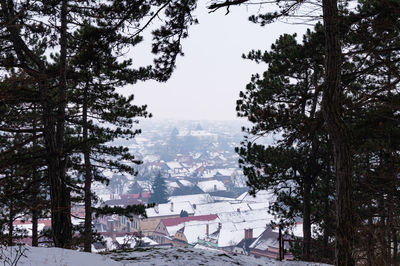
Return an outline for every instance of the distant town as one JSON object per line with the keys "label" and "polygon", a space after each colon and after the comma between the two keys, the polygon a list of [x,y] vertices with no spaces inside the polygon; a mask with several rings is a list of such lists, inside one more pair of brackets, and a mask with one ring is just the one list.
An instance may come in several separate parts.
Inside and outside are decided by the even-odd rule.
{"label": "distant town", "polygon": [[[246,184],[246,179],[238,165],[238,156],[233,149],[240,144],[243,136],[239,122],[173,121],[156,122],[146,121],[140,124],[144,133],[139,135],[132,141],[126,142],[122,140],[117,144],[127,146],[142,164],[136,166],[137,175],[123,174],[106,171],[102,174],[110,180],[108,186],[99,182],[93,184],[93,189],[98,199],[97,206],[124,206],[151,203],[152,183],[156,175],[161,175],[165,180],[168,202],[146,209],[147,218],[136,215],[130,218],[117,215],[101,216],[93,220],[93,226],[98,234],[103,236],[103,240],[93,243],[92,250],[98,252],[120,248],[132,248],[140,246],[171,247],[190,247],[223,251],[260,257],[279,258],[278,228],[274,224],[278,219],[268,212],[269,203],[273,200],[273,194],[266,191],[259,191],[255,197],[249,194]],[[83,205],[74,205],[72,211],[72,220],[75,225],[81,224],[85,214]],[[288,238],[302,236],[302,223],[298,222],[286,233]],[[32,225],[27,221],[18,220],[14,222],[15,228],[25,228],[29,232]],[[51,222],[45,219],[39,221],[39,230],[50,226]],[[292,258],[291,254],[286,254],[285,259]],[[289,250],[289,245],[285,242],[285,247]]]}

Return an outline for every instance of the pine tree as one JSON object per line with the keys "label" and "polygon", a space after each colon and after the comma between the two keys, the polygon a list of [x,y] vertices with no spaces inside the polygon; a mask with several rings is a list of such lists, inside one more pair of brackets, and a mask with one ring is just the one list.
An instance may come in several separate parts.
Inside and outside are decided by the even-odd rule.
{"label": "pine tree", "polygon": [[[329,161],[325,160],[330,151],[328,140],[323,123],[321,104],[323,74],[323,52],[324,36],[321,24],[317,24],[314,32],[308,31],[304,36],[302,45],[296,42],[296,35],[283,35],[272,45],[270,52],[252,51],[245,58],[268,64],[268,70],[261,75],[253,75],[251,83],[247,85],[246,91],[240,93],[240,98],[237,102],[238,115],[246,118],[255,125],[245,130],[247,135],[241,147],[236,149],[241,157],[239,162],[248,179],[247,183],[253,194],[262,189],[273,190],[278,199],[271,205],[271,211],[281,215],[283,220],[294,221],[296,217],[301,217],[303,221],[303,238],[305,242],[303,255],[308,254],[308,250],[311,240],[311,220],[318,224],[329,217],[316,219],[316,209],[312,208],[319,200],[317,192],[320,188],[316,185],[324,186],[331,181],[333,176],[328,174],[324,169],[331,166]],[[266,147],[257,140],[261,137],[278,132],[281,136],[275,145]],[[333,195],[331,189],[326,197]]]}
{"label": "pine tree", "polygon": [[[72,229],[70,219],[71,189],[76,189],[74,180],[66,174],[76,158],[72,157],[76,149],[71,137],[77,132],[71,126],[70,100],[71,84],[83,82],[82,73],[75,72],[74,64],[71,60],[86,40],[76,43],[73,37],[82,24],[87,23],[98,28],[103,35],[97,36],[116,45],[111,49],[119,55],[142,39],[140,35],[154,19],[164,14],[164,24],[153,32],[154,39],[152,51],[156,56],[153,68],[146,68],[148,72],[146,79],[151,78],[160,81],[166,81],[172,73],[177,55],[182,54],[180,41],[187,36],[187,26],[195,22],[190,14],[195,5],[195,1],[146,1],[138,3],[129,1],[111,1],[106,3],[95,1],[84,2],[63,0],[56,3],[45,1],[34,2],[26,1],[1,1],[2,12],[0,18],[2,29],[0,41],[4,48],[1,59],[1,66],[11,73],[16,69],[34,81],[36,88],[35,97],[22,99],[29,104],[33,98],[38,102],[42,120],[38,129],[46,149],[47,173],[50,189],[52,224],[52,235],[54,243],[57,247],[71,247]],[[111,110],[119,112],[131,98],[118,101],[116,108]],[[119,148],[102,149],[111,154],[125,152]],[[17,96],[1,91],[2,99],[16,98]],[[122,74],[117,71],[112,74],[117,81]],[[127,83],[132,83],[139,78],[133,75]],[[124,67],[129,68],[131,61],[127,60]],[[22,145],[30,145],[29,139]],[[89,171],[85,171],[89,181]],[[124,82],[115,84],[120,87]],[[54,21],[54,23],[45,23],[45,21]],[[142,69],[138,73],[142,75]],[[103,95],[103,100],[107,101]]]}
{"label": "pine tree", "polygon": [[168,196],[167,192],[165,179],[162,177],[161,173],[158,173],[155,177],[153,181],[152,186],[151,196],[149,200],[150,203],[154,203],[158,204],[167,203],[168,201]]}

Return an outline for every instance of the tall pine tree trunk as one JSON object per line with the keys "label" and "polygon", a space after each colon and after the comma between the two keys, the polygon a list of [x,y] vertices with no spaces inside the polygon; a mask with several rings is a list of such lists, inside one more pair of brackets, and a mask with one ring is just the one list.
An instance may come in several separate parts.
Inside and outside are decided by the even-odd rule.
{"label": "tall pine tree trunk", "polygon": [[311,239],[311,185],[311,177],[307,175],[304,181],[303,194],[303,238],[304,242],[303,249],[303,258],[307,260],[309,260],[309,255],[310,250],[309,250]]}
{"label": "tall pine tree trunk", "polygon": [[330,195],[329,184],[330,181],[332,176],[331,165],[331,156],[328,155],[326,159],[327,164],[326,171],[327,169],[326,180],[324,186],[324,209],[323,216],[324,222],[323,243],[323,255],[326,259],[327,258],[329,257],[329,237],[331,233],[331,223],[332,225],[330,214],[330,208],[329,199]]}
{"label": "tall pine tree trunk", "polygon": [[[40,191],[40,182],[38,174],[38,173],[35,168],[32,174],[32,176],[33,191],[32,192],[33,195],[31,212],[32,218],[32,246],[37,247],[38,245],[38,218],[39,214],[38,205],[38,199]],[[34,132],[37,128],[36,123],[36,117],[33,121],[32,126]],[[35,139],[32,144],[34,149],[37,147],[37,143],[36,138],[33,139]],[[34,138],[37,135],[35,134],[37,133],[33,133]],[[36,113],[36,105],[34,109]]]}
{"label": "tall pine tree trunk", "polygon": [[325,69],[326,73],[322,104],[325,121],[327,126],[327,130],[332,140],[334,151],[334,160],[336,179],[336,242],[335,257],[337,265],[354,265],[353,253],[354,249],[354,236],[352,190],[352,175],[349,139],[348,131],[344,122],[341,117],[341,111],[343,94],[343,90],[341,86],[341,48],[339,32],[339,18],[338,13],[337,0],[323,0],[323,18],[325,35],[326,41],[325,46],[326,50]]}
{"label": "tall pine tree trunk", "polygon": [[47,84],[42,89],[42,100],[44,104],[43,117],[44,131],[44,135],[46,146],[48,153],[47,159],[48,163],[48,173],[50,186],[51,208],[52,230],[52,238],[56,247],[71,248],[72,232],[71,217],[70,192],[67,185],[66,174],[66,160],[67,156],[64,153],[65,112],[66,104],[66,74],[67,16],[67,1],[63,0],[61,7],[60,47],[60,71],[58,91],[55,104],[57,108],[57,113],[53,113],[54,104],[51,100],[50,94]]}
{"label": "tall pine tree trunk", "polygon": [[90,147],[88,141],[88,121],[87,117],[88,109],[88,89],[86,86],[84,90],[83,109],[83,131],[84,153],[84,157],[85,179],[84,189],[85,207],[85,222],[84,229],[85,233],[84,240],[84,252],[91,252],[92,232],[92,213],[91,202],[92,198],[91,191],[92,176],[91,174],[90,151]]}
{"label": "tall pine tree trunk", "polygon": [[397,266],[398,264],[397,257],[398,249],[398,245],[397,232],[396,228],[393,228],[392,230],[392,234],[393,248],[394,246],[393,251],[393,256],[392,261],[393,259],[393,265]]}
{"label": "tall pine tree trunk", "polygon": [[38,210],[34,207],[32,210],[32,246],[37,247],[38,245]]}

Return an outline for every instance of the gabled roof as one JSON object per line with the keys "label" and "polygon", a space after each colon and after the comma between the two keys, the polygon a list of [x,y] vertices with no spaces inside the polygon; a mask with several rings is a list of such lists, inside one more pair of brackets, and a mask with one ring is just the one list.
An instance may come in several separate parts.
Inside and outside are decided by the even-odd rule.
{"label": "gabled roof", "polygon": [[273,232],[271,229],[271,227],[268,227],[250,246],[250,248],[255,249],[266,251],[270,247],[279,247],[278,236],[279,235],[277,232]]}
{"label": "gabled roof", "polygon": [[169,199],[170,202],[184,202],[186,201],[191,203],[192,204],[198,204],[213,203],[214,201],[212,197],[208,194],[207,193],[204,193],[200,194],[185,195],[179,196],[171,196]]}
{"label": "gabled roof", "polygon": [[263,190],[256,192],[255,196],[251,195],[247,192],[243,193],[236,199],[242,202],[252,203],[263,202],[270,202],[274,200],[274,196],[272,192],[264,190]]}
{"label": "gabled roof", "polygon": [[197,183],[197,186],[205,192],[219,191],[223,191],[227,190],[223,182],[216,180],[211,180],[207,181],[202,181]]}
{"label": "gabled roof", "polygon": [[255,210],[239,211],[241,212],[236,211],[229,211],[217,213],[217,214],[219,218],[222,222],[234,222],[232,223],[246,222],[260,220],[264,220],[264,226],[272,220],[274,220],[274,216],[268,213],[268,209],[259,209]]}
{"label": "gabled roof", "polygon": [[171,161],[173,162],[168,162],[166,163],[167,165],[170,169],[182,169],[183,167],[179,162]]}
{"label": "gabled roof", "polygon": [[215,214],[211,214],[209,215],[191,216],[186,217],[182,217],[172,218],[162,219],[161,221],[166,227],[170,226],[174,226],[185,222],[192,221],[210,221],[218,219],[217,215]]}
{"label": "gabled roof", "polygon": [[233,212],[235,211],[229,202],[218,202],[214,203],[202,204],[196,205],[195,212],[196,215],[203,215],[215,213],[217,214],[223,212]]}
{"label": "gabled roof", "polygon": [[193,222],[187,222],[183,228],[181,228],[181,232],[184,233],[185,236],[189,244],[193,244],[197,242],[199,238],[203,238],[206,237],[207,233],[207,226],[210,233],[218,229],[220,223],[216,222],[211,222],[200,224],[193,224]]}
{"label": "gabled roof", "polygon": [[248,239],[244,239],[237,244],[236,247],[241,248],[247,253],[245,254],[248,254],[250,250],[249,249],[250,245],[257,239],[255,238],[246,238]]}
{"label": "gabled roof", "polygon": [[193,215],[194,211],[191,204],[188,202],[176,202],[174,203],[170,202],[172,203],[159,204],[155,206],[152,208],[148,208],[146,209],[146,213],[148,218],[155,217],[172,216],[176,215],[180,215],[180,214],[182,210],[186,211],[189,215]]}

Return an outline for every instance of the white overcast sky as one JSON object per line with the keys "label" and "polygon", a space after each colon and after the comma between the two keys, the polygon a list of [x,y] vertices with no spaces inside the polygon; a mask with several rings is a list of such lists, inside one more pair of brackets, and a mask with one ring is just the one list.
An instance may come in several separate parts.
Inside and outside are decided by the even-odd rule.
{"label": "white overcast sky", "polygon": [[[278,22],[262,27],[248,21],[248,17],[258,11],[260,7],[247,8],[243,6],[231,8],[230,13],[225,16],[225,9],[212,13],[207,13],[206,4],[201,0],[195,14],[200,23],[191,27],[189,31],[189,37],[182,42],[185,56],[178,58],[176,69],[169,81],[165,83],[159,83],[151,81],[143,82],[124,88],[122,93],[135,95],[135,104],[147,104],[149,110],[156,119],[199,120],[236,120],[235,108],[239,93],[250,80],[251,74],[265,70],[266,65],[258,65],[251,61],[242,59],[241,55],[253,49],[266,50],[282,33],[292,33],[297,32],[300,37],[307,27],[303,25],[295,25]],[[148,52],[150,45],[150,41],[144,41],[134,52],[134,61],[138,64],[149,64],[153,58]]]}

